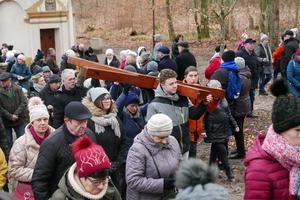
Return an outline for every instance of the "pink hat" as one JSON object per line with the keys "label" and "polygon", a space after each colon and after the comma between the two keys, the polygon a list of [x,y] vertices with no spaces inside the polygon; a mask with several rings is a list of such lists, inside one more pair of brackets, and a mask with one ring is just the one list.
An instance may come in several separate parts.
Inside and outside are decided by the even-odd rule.
{"label": "pink hat", "polygon": [[19,54],[17,58],[17,59],[21,59],[21,60],[25,61],[25,56],[21,54]]}
{"label": "pink hat", "polygon": [[49,115],[48,111],[46,107],[43,103],[42,100],[38,97],[33,97],[29,99],[28,103],[28,107],[30,119],[30,123],[31,123],[37,119],[44,118],[48,118],[49,120]]}

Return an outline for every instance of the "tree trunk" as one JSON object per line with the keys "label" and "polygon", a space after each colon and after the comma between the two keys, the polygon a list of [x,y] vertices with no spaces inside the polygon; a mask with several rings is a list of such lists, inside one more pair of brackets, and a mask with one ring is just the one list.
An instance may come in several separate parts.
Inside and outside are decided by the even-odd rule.
{"label": "tree trunk", "polygon": [[274,52],[278,46],[279,43],[278,39],[279,31],[279,1],[281,0],[273,0],[269,2],[268,6],[267,15],[268,27],[269,33],[265,33],[269,35],[269,41],[270,47],[272,52]]}
{"label": "tree trunk", "polygon": [[[225,18],[224,21],[225,21],[224,24],[225,28],[224,26],[225,32],[225,40],[229,40],[229,34],[230,20],[227,18]],[[226,7],[229,8],[231,4],[230,0],[224,0],[224,5],[225,9]]]}
{"label": "tree trunk", "polygon": [[174,29],[172,20],[170,10],[170,0],[166,0],[166,11],[168,22],[168,27],[169,37],[172,42],[175,38],[176,38]]}
{"label": "tree trunk", "polygon": [[[198,15],[197,17],[198,12],[194,12],[194,18],[196,26],[197,32],[197,37],[198,41],[201,41],[201,38],[200,25],[198,22]],[[198,7],[197,0],[193,0],[194,6],[194,7],[197,11]]]}
{"label": "tree trunk", "polygon": [[260,0],[260,13],[261,11],[260,15],[259,26],[260,32],[265,33],[265,35],[268,31],[268,24],[266,16],[267,12],[268,2],[270,0]]}
{"label": "tree trunk", "polygon": [[81,16],[82,18],[86,18],[86,16],[84,6],[84,1],[80,0],[79,1],[79,3],[81,11]]}
{"label": "tree trunk", "polygon": [[300,0],[296,0],[296,17],[294,21],[294,27],[296,28],[298,23],[299,13],[299,2]]}
{"label": "tree trunk", "polygon": [[[206,13],[203,13],[202,17],[201,18],[201,24],[203,28],[202,27],[201,34],[201,38],[208,38],[210,37],[209,30],[209,15],[208,17]],[[209,4],[208,0],[201,0],[201,9],[202,11],[206,11],[208,8],[208,2]]]}
{"label": "tree trunk", "polygon": [[246,12],[247,12],[249,25],[248,30],[250,31],[254,29],[254,20],[252,16],[251,15],[249,7],[249,3],[248,0],[246,0],[245,3],[246,9],[247,7]]}

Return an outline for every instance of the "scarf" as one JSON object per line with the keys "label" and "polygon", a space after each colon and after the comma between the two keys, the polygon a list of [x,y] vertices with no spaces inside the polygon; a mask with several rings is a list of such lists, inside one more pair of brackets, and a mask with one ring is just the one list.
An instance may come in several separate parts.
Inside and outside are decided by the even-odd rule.
{"label": "scarf", "polygon": [[34,139],[37,143],[37,144],[41,145],[44,140],[45,139],[50,135],[50,131],[49,128],[47,129],[45,133],[44,138],[39,137],[36,133],[32,125],[30,128],[30,131]]}
{"label": "scarf", "polygon": [[272,124],[269,128],[268,132],[263,143],[262,148],[263,149],[269,154],[273,157],[285,168],[289,171],[289,194],[292,195],[296,195],[296,191],[297,191],[299,195],[300,174],[299,168],[300,166],[300,154],[298,150],[296,149],[300,149],[298,147],[294,147],[282,136],[274,131],[273,126]]}
{"label": "scarf", "polygon": [[269,45],[267,44],[262,43],[262,46],[265,52],[267,59],[271,62],[273,59],[271,51]]}
{"label": "scarf", "polygon": [[123,109],[126,114],[130,116],[129,117],[132,119],[135,118],[140,118],[140,110],[138,106],[137,109],[137,110],[135,114],[132,114],[125,106]]}
{"label": "scarf", "polygon": [[107,126],[111,126],[111,127],[114,131],[116,136],[120,138],[121,136],[120,128],[119,123],[116,117],[117,115],[117,113],[109,113],[108,115],[104,115],[100,117],[96,116],[94,116],[90,119],[95,123],[95,132],[98,134],[103,133],[105,131],[105,127]]}
{"label": "scarf", "polygon": [[228,61],[230,62],[225,62],[220,65],[220,68],[226,68],[234,70],[238,70],[238,66],[236,65],[235,61]]}
{"label": "scarf", "polygon": [[33,88],[38,92],[39,92],[45,87],[38,84],[33,84]]}

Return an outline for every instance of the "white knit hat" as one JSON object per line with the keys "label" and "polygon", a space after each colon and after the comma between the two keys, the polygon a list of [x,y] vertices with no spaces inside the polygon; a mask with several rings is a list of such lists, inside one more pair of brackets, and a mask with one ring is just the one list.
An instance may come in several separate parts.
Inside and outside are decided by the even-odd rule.
{"label": "white knit hat", "polygon": [[21,60],[25,61],[25,56],[21,54],[19,54],[17,58],[17,59],[21,59]]}
{"label": "white knit hat", "polygon": [[164,137],[168,136],[172,133],[173,125],[172,121],[167,115],[163,114],[154,114],[149,120],[147,124],[147,129],[149,134],[160,137]]}
{"label": "white knit hat", "polygon": [[107,49],[106,51],[106,55],[114,55],[114,53],[112,49]]}
{"label": "white knit hat", "polygon": [[40,98],[41,97],[33,97],[29,99],[28,103],[28,107],[30,119],[30,123],[31,123],[37,119],[44,118],[50,119],[49,118],[49,114],[47,109]]}

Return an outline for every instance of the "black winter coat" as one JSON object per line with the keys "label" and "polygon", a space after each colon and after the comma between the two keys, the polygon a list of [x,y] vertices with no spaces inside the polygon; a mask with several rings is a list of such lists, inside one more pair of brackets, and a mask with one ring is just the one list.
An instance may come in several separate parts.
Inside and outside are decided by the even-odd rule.
{"label": "black winter coat", "polygon": [[290,38],[290,39],[284,41],[285,45],[284,48],[281,53],[281,59],[280,64],[281,72],[287,73],[286,72],[289,61],[292,59],[292,55],[297,52],[297,51],[299,47],[299,42],[298,40],[294,38]]}
{"label": "black winter coat", "polygon": [[99,63],[99,61],[96,55],[97,54],[93,54],[91,57],[88,52],[88,51],[89,50],[85,51],[83,58],[87,60]]}
{"label": "black winter coat", "polygon": [[[52,133],[45,139],[41,145],[31,182],[31,184],[34,195],[35,200],[44,200],[49,199],[52,195],[58,188],[58,184],[63,175],[68,168],[76,162],[72,154],[72,143],[76,141],[80,137],[77,137],[70,133],[65,124],[58,129]],[[91,130],[87,129],[85,133],[90,138],[96,143],[96,138]]]}
{"label": "black winter coat", "polygon": [[11,70],[13,65],[14,65],[15,61],[16,60],[13,61],[8,63],[6,70],[6,72],[9,72],[9,74]]}
{"label": "black winter coat", "polygon": [[177,73],[178,73],[178,67],[176,61],[172,59],[168,56],[164,56],[164,57],[160,59],[160,61],[158,65],[158,70],[159,72],[164,69],[171,69]]}
{"label": "black winter coat", "polygon": [[76,66],[67,62],[68,58],[66,54],[63,54],[62,57],[60,68],[62,72],[64,69],[70,69],[77,70]]}
{"label": "black winter coat", "polygon": [[[36,65],[40,66],[42,68],[45,66],[47,66],[47,64],[43,58],[39,58],[36,56],[33,63],[32,62],[31,69]],[[32,70],[31,72],[33,74],[34,74]]]}
{"label": "black winter coat", "polygon": [[[110,66],[112,66],[118,68],[120,66],[120,62],[115,55],[114,55],[112,60],[109,65]],[[105,58],[103,62],[103,64],[108,65],[107,58]]]}
{"label": "black winter coat", "polygon": [[[39,92],[39,96],[43,101],[43,102],[46,106],[46,107],[50,105],[52,105],[52,107],[57,93],[56,92],[54,93],[50,88],[49,84],[48,84]],[[51,116],[53,112],[54,111],[50,109],[50,111],[48,108],[49,117],[50,115],[49,125],[53,127],[53,118]]]}
{"label": "black winter coat", "polygon": [[184,49],[176,58],[176,62],[178,67],[178,75],[177,79],[182,81],[184,79],[184,75],[186,68],[190,67],[188,66],[193,66],[197,67],[197,65],[195,57],[188,49]]}
{"label": "black winter coat", "polygon": [[207,112],[203,120],[202,127],[202,132],[206,131],[205,132],[207,136],[204,140],[206,143],[218,143],[227,142],[228,140],[228,119],[230,123],[230,124],[233,128],[237,128],[238,126],[236,122],[232,116],[226,99],[221,99],[221,104],[225,110],[226,110],[227,114],[224,112],[220,105],[219,104],[215,110],[211,112]]}
{"label": "black winter coat", "polygon": [[85,97],[86,96],[87,88],[86,88],[82,86],[75,86],[75,89],[70,91],[65,89],[64,85],[62,85],[62,87],[57,91],[57,95],[53,103],[54,111],[53,123],[53,127],[57,129],[58,128],[63,124],[64,114],[64,110],[65,108],[70,102],[75,101],[81,101],[83,97]]}
{"label": "black winter coat", "polygon": [[174,59],[179,55],[179,51],[177,45],[178,40],[174,39],[173,43],[172,44],[172,54],[171,55],[172,59]]}
{"label": "black winter coat", "polygon": [[259,74],[258,63],[258,59],[257,55],[253,50],[249,56],[249,54],[245,48],[244,46],[242,47],[241,47],[239,51],[236,53],[235,57],[240,57],[244,58],[245,62],[245,65],[250,69],[251,73],[251,89],[256,89],[258,86]]}

